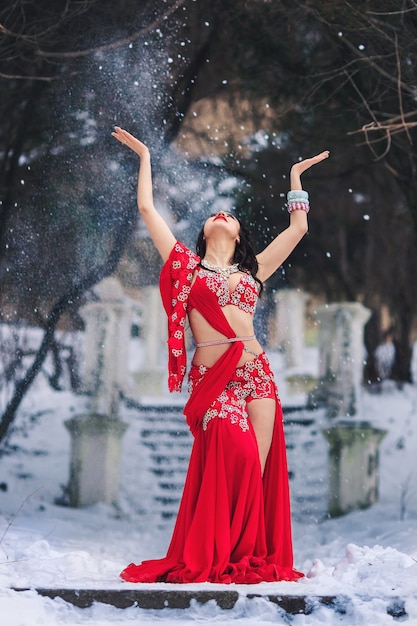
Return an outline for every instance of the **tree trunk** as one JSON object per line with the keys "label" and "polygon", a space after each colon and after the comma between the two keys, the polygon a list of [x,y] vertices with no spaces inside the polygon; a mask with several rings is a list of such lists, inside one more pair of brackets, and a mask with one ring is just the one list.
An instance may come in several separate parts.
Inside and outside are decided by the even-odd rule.
{"label": "tree trunk", "polygon": [[363,382],[367,385],[371,385],[380,382],[380,378],[377,365],[377,361],[375,355],[376,350],[381,342],[381,330],[380,326],[381,322],[379,311],[373,310],[371,317],[365,327],[364,334],[364,341],[367,353],[366,360],[363,372]]}
{"label": "tree trunk", "polygon": [[399,382],[412,383],[411,365],[412,353],[412,346],[410,341],[411,329],[411,317],[405,307],[400,305],[398,308],[394,328],[394,336],[395,356],[391,374],[391,378]]}

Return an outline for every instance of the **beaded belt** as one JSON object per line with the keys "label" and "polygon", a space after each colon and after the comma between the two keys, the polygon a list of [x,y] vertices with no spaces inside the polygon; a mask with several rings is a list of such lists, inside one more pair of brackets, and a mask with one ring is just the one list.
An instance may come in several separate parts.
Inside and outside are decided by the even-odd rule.
{"label": "beaded belt", "polygon": [[220,345],[240,341],[248,341],[256,339],[255,335],[251,335],[253,336],[239,337],[227,338],[225,339],[205,342],[201,343],[197,343],[196,346],[198,348],[210,346]]}

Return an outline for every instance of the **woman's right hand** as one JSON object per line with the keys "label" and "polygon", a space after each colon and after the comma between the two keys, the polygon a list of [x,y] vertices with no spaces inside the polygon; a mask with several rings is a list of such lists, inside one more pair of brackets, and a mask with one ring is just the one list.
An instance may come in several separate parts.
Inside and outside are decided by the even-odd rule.
{"label": "woman's right hand", "polygon": [[151,163],[148,147],[131,134],[116,125],[112,134],[118,141],[129,148],[140,157],[140,165],[139,169],[137,194],[138,208],[152,239],[164,262],[168,259],[171,251],[175,244],[176,240],[168,225],[155,208],[153,202]]}
{"label": "woman's right hand", "polygon": [[134,152],[141,158],[145,156],[149,155],[149,151],[146,145],[139,140],[131,134],[125,130],[115,125],[115,129],[112,133],[112,136],[116,138],[119,142],[128,147]]}

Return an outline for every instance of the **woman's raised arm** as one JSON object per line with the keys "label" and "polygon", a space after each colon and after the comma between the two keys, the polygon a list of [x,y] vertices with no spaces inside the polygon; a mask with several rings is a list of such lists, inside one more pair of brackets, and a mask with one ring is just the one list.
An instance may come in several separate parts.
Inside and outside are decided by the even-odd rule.
{"label": "woman's raised arm", "polygon": [[[283,231],[260,253],[257,256],[259,267],[257,275],[259,279],[263,282],[275,272],[287,258],[308,230],[307,210],[293,210],[290,214],[290,225]],[[315,156],[301,161],[293,165],[290,172],[290,181],[291,191],[302,191],[301,174],[309,168],[327,158],[330,154],[327,150]]]}
{"label": "woman's raised arm", "polygon": [[156,209],[153,202],[152,178],[150,154],[146,145],[126,131],[117,126],[111,136],[116,138],[119,142],[125,145],[138,155],[140,159],[140,165],[138,179],[137,196],[138,208],[148,230],[149,234],[152,239],[164,262],[168,259],[170,253],[176,241],[175,237],[166,222]]}

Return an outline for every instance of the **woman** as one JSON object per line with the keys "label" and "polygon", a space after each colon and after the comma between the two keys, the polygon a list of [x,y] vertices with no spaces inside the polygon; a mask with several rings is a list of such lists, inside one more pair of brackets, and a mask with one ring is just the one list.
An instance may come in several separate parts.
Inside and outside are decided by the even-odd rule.
{"label": "woman", "polygon": [[138,208],[164,264],[160,279],[161,296],[168,317],[169,391],[180,390],[186,370],[184,330],[187,315],[196,346],[189,375],[190,396],[184,410],[194,441],[181,502],[171,542],[165,558],[129,565],[121,574],[122,579],[131,582],[173,582],[256,583],[264,581],[296,580],[303,575],[292,568],[293,564],[288,476],[281,404],[267,358],[254,334],[253,315],[261,286],[282,264],[307,231],[308,194],[302,190],[300,177],[303,172],[330,155],[327,151],[292,166],[291,173],[291,190],[288,195],[289,227],[280,234],[259,254],[255,255],[244,226],[230,213],[220,211],[207,219],[199,236],[196,254],[178,241],[153,205],[150,155],[146,145],[118,126],[112,135],[140,157],[138,184]]}

